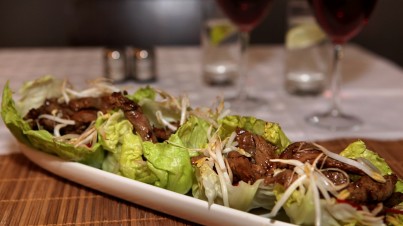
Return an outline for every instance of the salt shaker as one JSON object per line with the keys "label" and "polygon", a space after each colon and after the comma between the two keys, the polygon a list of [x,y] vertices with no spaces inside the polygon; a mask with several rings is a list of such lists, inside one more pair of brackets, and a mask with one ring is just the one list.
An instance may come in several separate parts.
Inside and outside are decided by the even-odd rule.
{"label": "salt shaker", "polygon": [[117,48],[106,48],[104,51],[104,69],[105,77],[112,80],[114,82],[121,82],[125,80],[126,78],[126,63],[125,54],[124,50]]}

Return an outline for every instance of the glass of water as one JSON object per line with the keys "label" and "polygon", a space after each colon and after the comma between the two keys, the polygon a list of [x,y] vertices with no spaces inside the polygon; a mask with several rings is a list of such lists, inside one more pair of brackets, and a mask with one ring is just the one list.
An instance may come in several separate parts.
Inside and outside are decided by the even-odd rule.
{"label": "glass of water", "polygon": [[220,8],[215,3],[213,0],[205,0],[203,3],[203,22],[201,34],[202,52],[202,72],[204,81],[209,85],[219,86],[232,85],[235,83],[239,73],[240,51],[240,43],[239,34],[237,29],[222,12]]}
{"label": "glass of water", "polygon": [[288,26],[285,43],[286,56],[285,67],[285,88],[290,94],[301,95],[320,95],[325,88],[327,78],[325,76],[329,59],[328,44],[327,36],[322,30],[317,23],[309,6],[308,1],[304,0],[289,0],[287,7],[287,18]]}

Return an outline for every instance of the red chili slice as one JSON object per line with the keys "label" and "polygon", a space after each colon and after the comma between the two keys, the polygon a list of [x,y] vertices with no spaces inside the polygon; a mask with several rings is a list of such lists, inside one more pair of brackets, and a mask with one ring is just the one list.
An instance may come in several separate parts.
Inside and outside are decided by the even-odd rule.
{"label": "red chili slice", "polygon": [[387,208],[384,210],[388,213],[399,214],[403,215],[403,210],[396,209],[392,208]]}
{"label": "red chili slice", "polygon": [[361,205],[356,204],[347,200],[345,200],[337,199],[338,204],[339,203],[343,203],[348,204],[357,209],[358,210],[362,210],[362,209]]}

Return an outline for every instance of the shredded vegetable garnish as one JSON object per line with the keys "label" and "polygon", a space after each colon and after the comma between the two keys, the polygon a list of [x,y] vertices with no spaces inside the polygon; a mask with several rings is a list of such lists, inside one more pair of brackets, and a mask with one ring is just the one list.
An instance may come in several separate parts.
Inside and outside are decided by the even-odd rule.
{"label": "shredded vegetable garnish", "polygon": [[[238,142],[234,141],[236,136],[236,133],[234,132],[232,133],[231,133],[230,137],[226,138],[226,140],[224,142],[224,146],[222,152],[223,153],[228,153],[232,151],[236,151],[240,149],[236,146],[238,146]],[[248,154],[250,158],[250,154],[245,152],[246,151],[242,150],[244,155]]]}
{"label": "shredded vegetable garnish", "polygon": [[187,118],[187,110],[190,105],[189,99],[184,97],[183,99],[182,97],[181,104],[181,112],[180,125],[183,125],[185,122]]}
{"label": "shredded vegetable garnish", "polygon": [[172,117],[164,115],[165,114],[167,109],[170,112],[174,112],[180,115],[180,119],[175,120],[179,122],[179,126],[183,125],[189,117],[191,109],[190,108],[190,102],[187,96],[186,95],[182,96],[180,96],[177,98],[166,92],[158,89],[154,89],[156,93],[160,96],[161,100],[157,100],[157,101],[162,107],[166,111],[162,110],[155,111],[155,115],[159,123],[168,127],[170,130],[175,131],[178,127],[172,124]]}
{"label": "shredded vegetable garnish", "polygon": [[[98,79],[91,82],[91,88],[85,89],[87,90],[78,91],[65,87],[64,86],[65,90],[62,92],[64,92],[72,96],[72,98],[94,97],[98,97],[104,94],[109,93],[116,92],[120,92],[120,89],[112,85],[109,80],[104,79],[100,78],[102,79]],[[67,103],[69,99],[65,97]],[[62,96],[66,96],[68,95],[64,95]]]}
{"label": "shredded vegetable garnish", "polygon": [[339,161],[355,167],[361,170],[373,179],[379,182],[385,183],[386,182],[385,178],[381,175],[378,169],[372,165],[373,164],[369,165],[365,164],[365,162],[361,162],[361,163],[345,157],[339,155],[328,150],[324,147],[318,144],[315,144],[323,153],[332,158]]}
{"label": "shredded vegetable garnish", "polygon": [[60,136],[53,138],[57,141],[62,142],[66,142],[72,144],[76,147],[80,146],[91,147],[91,145],[97,142],[97,131],[94,125],[96,123],[92,123],[83,133],[79,135],[77,134],[68,134],[61,136]]}
{"label": "shredded vegetable garnish", "polygon": [[69,125],[75,125],[75,121],[73,120],[64,119],[59,117],[55,115],[45,114],[43,114],[39,116],[38,119],[44,118],[50,120],[54,121],[58,123]]}
{"label": "shredded vegetable garnish", "polygon": [[346,182],[339,185],[336,185],[331,182],[325,175],[323,175],[325,179],[323,182],[324,186],[326,186],[328,187],[328,191],[332,193],[334,196],[341,195],[334,192],[339,191],[347,187],[350,182],[350,179],[348,173],[340,169],[336,168],[325,168],[327,169],[323,169],[317,173],[323,174],[323,172],[331,171],[335,171],[340,173],[346,178]]}
{"label": "shredded vegetable garnish", "polygon": [[382,174],[380,170],[367,159],[360,157],[358,159],[357,157],[357,162],[361,163],[362,165],[370,167],[373,171],[379,174]]}
{"label": "shredded vegetable garnish", "polygon": [[[311,165],[309,162],[303,163],[298,160],[277,159],[273,159],[270,161],[293,165],[294,167],[294,172],[298,177],[285,191],[275,205],[269,214],[266,214],[267,217],[273,217],[277,215],[279,210],[283,207],[294,192],[298,191],[303,195],[307,195],[308,192],[312,194],[315,211],[315,225],[318,226],[322,225],[322,217],[323,215],[322,210],[326,210],[326,208],[334,208],[334,206],[340,204],[335,204],[335,197],[340,197],[345,190],[342,190],[348,183],[341,185],[336,185],[323,174],[324,171],[334,170],[343,173],[348,179],[348,175],[340,169],[321,169],[317,168],[317,162],[323,155],[319,155]],[[382,217],[376,217],[380,210],[377,208],[372,211],[370,211],[363,206],[359,209],[353,209],[348,211],[350,215],[352,214],[359,215],[360,222],[365,222],[365,225],[380,225],[377,223],[382,222]],[[355,218],[336,217],[342,210],[337,211],[327,211],[332,215],[336,214],[335,218],[339,220],[352,219],[357,219]],[[324,202],[321,201],[321,196],[324,200]],[[330,196],[331,193],[334,197]]]}
{"label": "shredded vegetable garnish", "polygon": [[76,140],[74,144],[76,147],[85,145],[86,146],[90,147],[94,142],[94,139],[95,141],[97,135],[97,131],[96,131],[95,127],[91,127],[79,137]]}
{"label": "shredded vegetable garnish", "polygon": [[281,208],[286,202],[291,195],[303,182],[307,177],[307,175],[303,175],[293,182],[284,193],[280,199],[280,200],[277,201],[276,205],[275,205],[270,213],[266,215],[263,215],[268,217],[270,218],[276,216],[278,212]]}
{"label": "shredded vegetable garnish", "polygon": [[209,108],[198,108],[196,109],[191,111],[190,114],[194,115],[206,121],[216,129],[220,126],[218,121],[229,115],[230,111],[229,109],[225,109],[224,101],[222,99],[218,99],[218,103]]}
{"label": "shredded vegetable garnish", "polygon": [[181,109],[181,105],[179,100],[172,95],[171,94],[159,89],[154,89],[160,96],[163,100],[164,101],[168,102],[172,107],[177,109]]}
{"label": "shredded vegetable garnish", "polygon": [[66,90],[67,90],[68,84],[67,80],[65,79],[62,84],[62,95],[65,103],[69,103],[70,99]]}
{"label": "shredded vegetable garnish", "polygon": [[[220,139],[217,133],[213,133],[215,134],[210,135],[209,142],[204,150],[201,150],[206,157],[202,164],[207,164],[211,169],[215,169],[219,179],[220,187],[224,206],[230,207],[229,198],[229,191],[228,186],[232,185],[233,179],[232,172],[224,155],[223,150],[234,144],[234,138],[230,139],[226,139],[223,141]],[[209,200],[209,203],[212,204],[213,200]],[[204,184],[206,188],[209,185]],[[202,165],[198,165],[199,168]]]}
{"label": "shredded vegetable garnish", "polygon": [[59,124],[54,127],[54,132],[53,132],[55,137],[59,137],[61,136],[60,133],[60,129],[65,127],[68,125],[66,124]]}
{"label": "shredded vegetable garnish", "polygon": [[162,124],[168,128],[173,131],[176,131],[177,130],[177,126],[176,126],[172,124],[166,120],[164,118],[161,111],[157,111],[155,114],[158,121],[158,122]]}

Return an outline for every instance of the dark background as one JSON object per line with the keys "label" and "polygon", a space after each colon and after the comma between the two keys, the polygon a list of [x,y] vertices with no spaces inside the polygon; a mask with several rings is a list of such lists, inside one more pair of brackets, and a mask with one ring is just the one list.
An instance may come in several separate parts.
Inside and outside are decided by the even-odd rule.
{"label": "dark background", "polygon": [[[200,40],[200,31],[202,0],[10,0],[0,0],[0,47],[48,47],[71,46],[111,46],[126,45],[143,46],[166,45],[198,45]],[[352,41],[403,66],[403,27],[402,20],[403,0],[380,0],[366,28]],[[275,0],[271,12],[263,22],[252,34],[252,44],[283,43],[286,25],[285,14],[287,0]]]}

